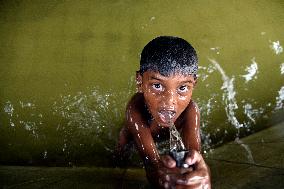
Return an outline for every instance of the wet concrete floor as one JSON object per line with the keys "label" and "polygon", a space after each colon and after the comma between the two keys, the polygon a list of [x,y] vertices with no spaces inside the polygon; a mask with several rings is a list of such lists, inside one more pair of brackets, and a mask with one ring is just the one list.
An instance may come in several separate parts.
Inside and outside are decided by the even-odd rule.
{"label": "wet concrete floor", "polygon": [[[213,188],[222,189],[249,189],[284,188],[284,122],[267,129],[236,141],[224,145],[207,154],[206,160],[211,169]],[[68,168],[56,167],[37,167],[15,166],[0,166],[0,189],[21,188],[21,189],[32,188],[52,188],[56,189],[67,188],[138,188],[150,188],[145,177],[144,169],[121,169],[85,167]]]}

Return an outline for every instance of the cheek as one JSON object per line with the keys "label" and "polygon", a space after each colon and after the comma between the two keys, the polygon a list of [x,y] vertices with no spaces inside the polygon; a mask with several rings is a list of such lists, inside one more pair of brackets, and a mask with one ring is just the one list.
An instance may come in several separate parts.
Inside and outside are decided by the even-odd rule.
{"label": "cheek", "polygon": [[156,96],[157,96],[151,87],[147,86],[144,86],[143,89],[144,96],[146,96],[150,98],[152,98]]}
{"label": "cheek", "polygon": [[186,96],[180,96],[177,98],[181,101],[185,101],[189,98]]}
{"label": "cheek", "polygon": [[157,105],[157,98],[154,94],[150,93],[144,93],[144,96],[145,102],[147,105],[147,106],[150,110],[150,111],[154,109],[156,109]]}
{"label": "cheek", "polygon": [[144,90],[144,97],[147,103],[148,102],[152,104],[158,104],[161,100],[162,96],[163,95],[159,94],[149,87],[146,87],[145,85]]}
{"label": "cheek", "polygon": [[184,96],[178,96],[178,101],[179,103],[178,102],[179,107],[183,110],[187,107],[191,99],[191,95],[188,95]]}
{"label": "cheek", "polygon": [[178,95],[178,100],[181,102],[185,102],[185,103],[190,101],[192,96],[192,92],[191,92],[186,95]]}

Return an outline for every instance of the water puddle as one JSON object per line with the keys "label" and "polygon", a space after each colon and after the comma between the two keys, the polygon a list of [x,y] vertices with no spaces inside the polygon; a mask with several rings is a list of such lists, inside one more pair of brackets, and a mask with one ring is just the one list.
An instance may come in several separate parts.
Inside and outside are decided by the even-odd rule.
{"label": "water puddle", "polygon": [[250,147],[246,144],[241,141],[243,140],[241,140],[237,137],[235,140],[235,142],[245,149],[245,150],[247,154],[248,162],[254,164],[255,164],[255,163]]}

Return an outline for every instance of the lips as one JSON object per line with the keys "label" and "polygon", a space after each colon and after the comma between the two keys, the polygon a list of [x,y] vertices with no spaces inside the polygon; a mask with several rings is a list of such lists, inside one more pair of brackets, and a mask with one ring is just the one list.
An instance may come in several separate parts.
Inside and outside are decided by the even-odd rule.
{"label": "lips", "polygon": [[176,112],[171,110],[160,110],[158,113],[158,115],[160,119],[163,123],[170,124],[174,122],[174,118],[176,114]]}

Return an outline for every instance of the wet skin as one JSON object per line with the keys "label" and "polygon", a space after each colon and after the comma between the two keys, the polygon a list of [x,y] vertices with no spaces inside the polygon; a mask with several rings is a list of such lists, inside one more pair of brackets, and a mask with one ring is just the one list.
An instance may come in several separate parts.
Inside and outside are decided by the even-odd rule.
{"label": "wet skin", "polygon": [[[200,145],[199,120],[200,115],[197,105],[193,102],[191,98],[194,86],[196,82],[193,76],[189,75],[174,74],[166,77],[156,72],[150,71],[145,71],[143,75],[137,74],[137,83],[138,93],[135,94],[127,105],[126,114],[126,125],[122,128],[117,148],[118,154],[122,154],[127,144],[133,139],[139,152],[144,162],[148,179],[153,184],[157,187],[164,188],[170,188],[173,186],[177,188],[194,188],[205,187],[210,188],[210,176],[209,169],[200,154],[201,144]],[[155,140],[168,137],[168,130],[171,123],[174,123],[176,127],[180,132],[186,149],[190,149],[193,153],[189,153],[185,161],[190,165],[196,164],[194,172],[191,168],[185,169],[176,167],[176,163],[171,157],[166,155],[161,157],[158,152],[155,144]]]}

